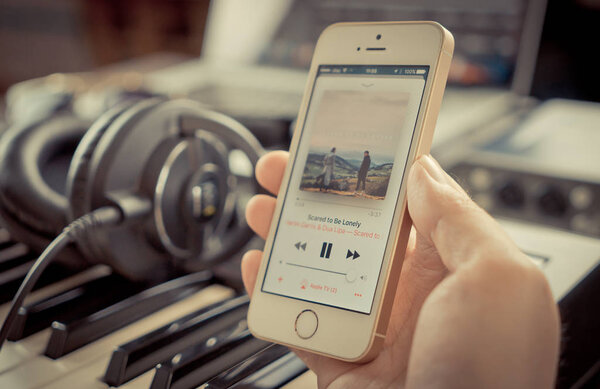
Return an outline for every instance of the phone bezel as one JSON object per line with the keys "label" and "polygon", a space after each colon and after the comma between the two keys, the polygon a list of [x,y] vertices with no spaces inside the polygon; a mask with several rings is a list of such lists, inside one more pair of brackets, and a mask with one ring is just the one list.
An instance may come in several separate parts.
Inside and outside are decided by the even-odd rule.
{"label": "phone bezel", "polygon": [[[407,173],[402,180],[378,283],[370,315],[262,292],[261,287],[266,271],[267,261],[263,260],[260,267],[248,316],[250,329],[257,337],[341,359],[353,361],[363,359],[372,348],[375,339],[379,338],[381,343],[387,327],[387,318],[383,326],[380,319],[389,316],[389,307],[383,307],[385,299],[391,307],[389,292],[384,294],[390,281],[396,285],[410,226],[406,205],[406,187]],[[425,124],[427,114],[430,110],[431,96],[439,94],[441,77],[443,81],[440,89],[443,93],[448,69],[441,69],[446,72],[439,77],[440,58],[453,54],[447,31],[435,22],[391,22],[386,23],[341,23],[330,26],[320,36],[311,65],[303,99],[290,148],[290,161],[294,160],[299,144],[319,65],[351,64],[370,65],[428,65],[430,70],[424,89],[423,98],[412,137],[408,160],[409,165],[417,156],[429,151],[433,129],[431,123]],[[312,309],[319,317],[319,329],[312,338],[302,340],[294,331],[294,322],[298,313],[306,309]],[[279,219],[285,193],[281,193],[278,197],[270,230],[265,245],[264,259],[268,258],[273,246],[275,227]],[[287,190],[293,164],[287,164],[281,188]],[[372,46],[385,47],[385,50],[368,51],[355,48]],[[392,278],[392,263],[396,274]],[[343,329],[339,327],[338,323],[344,323]],[[375,39],[381,33],[382,39]]]}

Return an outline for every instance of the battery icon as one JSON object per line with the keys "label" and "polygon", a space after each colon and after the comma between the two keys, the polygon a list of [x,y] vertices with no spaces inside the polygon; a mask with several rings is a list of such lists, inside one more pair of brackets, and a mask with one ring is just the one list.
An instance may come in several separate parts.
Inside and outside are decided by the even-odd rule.
{"label": "battery icon", "polygon": [[425,74],[426,70],[425,72],[425,69],[418,69],[416,72],[416,74]]}

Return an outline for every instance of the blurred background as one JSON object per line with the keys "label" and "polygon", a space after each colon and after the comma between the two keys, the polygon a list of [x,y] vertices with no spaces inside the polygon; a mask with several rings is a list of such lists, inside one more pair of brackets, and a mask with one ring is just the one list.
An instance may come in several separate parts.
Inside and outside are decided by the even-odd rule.
{"label": "blurred background", "polygon": [[268,150],[288,148],[316,40],[327,24],[346,21],[435,20],[453,32],[456,44],[450,76],[437,126],[432,153],[470,193],[475,201],[498,219],[521,248],[545,272],[561,311],[564,335],[557,388],[600,388],[600,176],[600,74],[596,57],[600,11],[599,0],[225,0],[1,0],[0,13],[0,131],[23,122],[44,120],[60,112],[92,121],[124,96],[146,96],[189,97],[235,118],[248,127]]}
{"label": "blurred background", "polygon": [[[531,2],[524,0],[511,0],[502,2],[458,0],[448,1],[375,1],[367,3],[353,0],[335,0],[295,2],[290,0],[260,1],[250,5],[230,0],[215,3],[211,8],[211,23],[208,23],[209,0],[129,0],[125,1],[107,0],[3,0],[0,12],[0,90],[4,91],[13,83],[57,72],[80,72],[157,53],[170,53],[183,59],[197,57],[206,52],[207,58],[247,63],[266,63],[304,69],[308,67],[317,37],[325,26],[336,21],[369,20],[437,20],[453,32],[457,42],[452,79],[454,83],[469,85],[492,83],[501,84],[510,79],[519,48],[519,40],[523,31],[527,8]],[[541,98],[562,97],[598,101],[600,97],[598,72],[593,71],[591,38],[595,36],[595,27],[600,15],[600,6],[598,0],[550,0],[545,10],[543,4],[527,23],[544,23],[542,40],[532,94]]]}

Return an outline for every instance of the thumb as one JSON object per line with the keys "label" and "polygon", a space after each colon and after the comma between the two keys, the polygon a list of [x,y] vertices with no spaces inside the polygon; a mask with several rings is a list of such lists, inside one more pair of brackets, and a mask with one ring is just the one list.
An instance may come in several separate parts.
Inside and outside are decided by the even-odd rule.
{"label": "thumb", "polygon": [[472,260],[477,260],[484,256],[488,258],[520,258],[524,256],[493,218],[473,202],[466,193],[440,166],[431,156],[424,155],[415,162],[411,170],[408,181],[408,208],[415,227],[419,233],[435,247],[447,268],[452,272],[461,266]]}

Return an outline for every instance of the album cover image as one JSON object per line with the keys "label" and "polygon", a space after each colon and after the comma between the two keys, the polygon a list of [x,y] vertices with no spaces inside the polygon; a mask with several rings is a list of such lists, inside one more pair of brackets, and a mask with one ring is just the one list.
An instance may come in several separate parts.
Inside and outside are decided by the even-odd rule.
{"label": "album cover image", "polygon": [[325,91],[317,111],[309,146],[309,150],[300,185],[300,190],[363,198],[381,200],[385,198],[393,168],[401,131],[406,114],[409,97],[409,93],[388,91]]}

